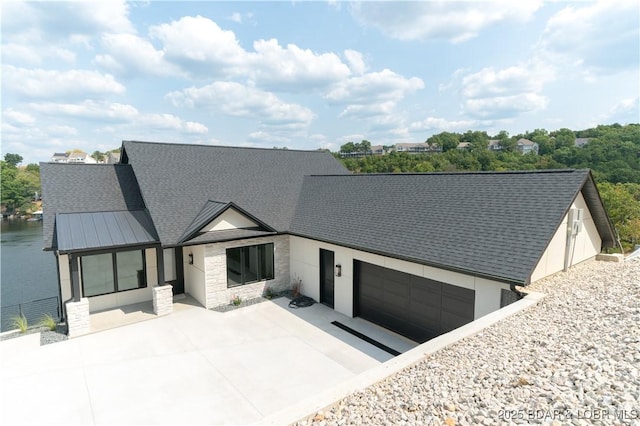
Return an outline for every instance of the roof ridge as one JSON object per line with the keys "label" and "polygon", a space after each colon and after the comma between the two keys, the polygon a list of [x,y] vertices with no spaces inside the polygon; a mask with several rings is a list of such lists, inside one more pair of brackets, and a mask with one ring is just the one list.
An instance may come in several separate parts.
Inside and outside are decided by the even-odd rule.
{"label": "roof ridge", "polygon": [[310,177],[349,176],[410,176],[414,175],[418,176],[433,175],[490,175],[494,174],[498,175],[519,174],[540,174],[563,173],[585,172],[591,169],[540,169],[538,170],[522,170],[500,171],[466,171],[444,172],[421,172],[387,173],[362,173],[340,174],[324,174],[306,175]]}
{"label": "roof ridge", "polygon": [[237,149],[250,150],[279,151],[311,153],[326,153],[327,151],[318,149],[310,150],[283,148],[250,147],[246,146],[217,145],[185,143],[165,142],[146,141],[128,140],[123,140],[122,143],[133,143],[138,144],[159,145],[181,146],[192,147],[219,148],[239,150]]}

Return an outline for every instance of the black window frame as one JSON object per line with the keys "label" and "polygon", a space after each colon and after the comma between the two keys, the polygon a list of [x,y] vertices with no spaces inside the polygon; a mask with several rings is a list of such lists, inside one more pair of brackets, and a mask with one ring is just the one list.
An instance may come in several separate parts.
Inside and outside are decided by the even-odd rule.
{"label": "black window frame", "polygon": [[[275,246],[273,242],[269,243],[259,244],[253,245],[227,248],[225,252],[226,256],[227,288],[233,288],[268,280],[272,280],[275,279]],[[230,267],[229,256],[231,250],[240,250],[240,283],[230,281],[229,277],[230,275],[229,271]],[[258,264],[257,271],[257,279],[253,280],[247,280],[246,277],[248,274],[245,270],[245,258],[252,248],[256,248],[256,259]],[[264,268],[263,261],[263,257],[261,252],[261,248],[272,253],[271,258],[271,263],[270,268]],[[269,271],[270,270],[271,274],[265,273]]]}
{"label": "black window frame", "polygon": [[[83,297],[97,297],[111,294],[122,293],[129,291],[133,291],[148,287],[147,265],[146,262],[145,249],[110,251],[97,251],[83,254],[79,256],[80,264],[80,272]],[[85,290],[85,282],[84,275],[83,258],[86,257],[96,255],[101,255],[104,254],[111,254],[111,261],[112,271],[111,269],[114,285],[114,291],[87,296]],[[140,253],[142,257],[143,277],[144,286],[119,290],[118,287],[117,260],[116,255],[123,252],[136,252]]]}

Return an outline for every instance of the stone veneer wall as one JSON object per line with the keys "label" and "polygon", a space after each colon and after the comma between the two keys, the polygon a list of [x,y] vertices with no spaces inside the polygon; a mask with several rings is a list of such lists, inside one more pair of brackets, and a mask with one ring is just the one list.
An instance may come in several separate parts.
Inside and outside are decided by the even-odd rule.
{"label": "stone veneer wall", "polygon": [[152,288],[153,298],[153,309],[155,314],[159,316],[169,314],[173,312],[173,298],[172,285],[166,284],[162,286],[155,286]]}
{"label": "stone veneer wall", "polygon": [[[237,296],[244,300],[256,298],[262,295],[266,287],[279,291],[288,289],[290,285],[289,260],[289,235],[284,235],[241,240],[206,245],[204,252],[206,308],[229,304],[232,298]],[[231,288],[227,288],[226,248],[230,248],[262,244],[270,243],[274,242],[274,280],[267,280]]]}
{"label": "stone veneer wall", "polygon": [[80,302],[67,302],[66,304],[68,335],[70,337],[74,337],[89,333],[90,331],[90,319],[89,302],[88,298],[81,298]]}

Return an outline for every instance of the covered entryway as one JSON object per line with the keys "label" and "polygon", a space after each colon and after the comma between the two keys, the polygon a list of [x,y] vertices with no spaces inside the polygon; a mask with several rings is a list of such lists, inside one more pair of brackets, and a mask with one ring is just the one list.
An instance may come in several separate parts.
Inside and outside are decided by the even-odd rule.
{"label": "covered entryway", "polygon": [[359,261],[354,261],[354,315],[372,322],[396,332],[418,342],[424,342],[474,320],[475,291],[414,275]]}

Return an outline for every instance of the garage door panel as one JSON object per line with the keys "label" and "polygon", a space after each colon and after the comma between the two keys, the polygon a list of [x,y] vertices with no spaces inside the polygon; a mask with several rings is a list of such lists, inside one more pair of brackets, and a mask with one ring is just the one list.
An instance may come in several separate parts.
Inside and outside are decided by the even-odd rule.
{"label": "garage door panel", "polygon": [[356,299],[356,314],[368,320],[419,342],[423,342],[472,321],[475,296],[475,292],[468,289],[358,261],[354,261],[354,267],[357,272],[355,286],[357,290]]}

